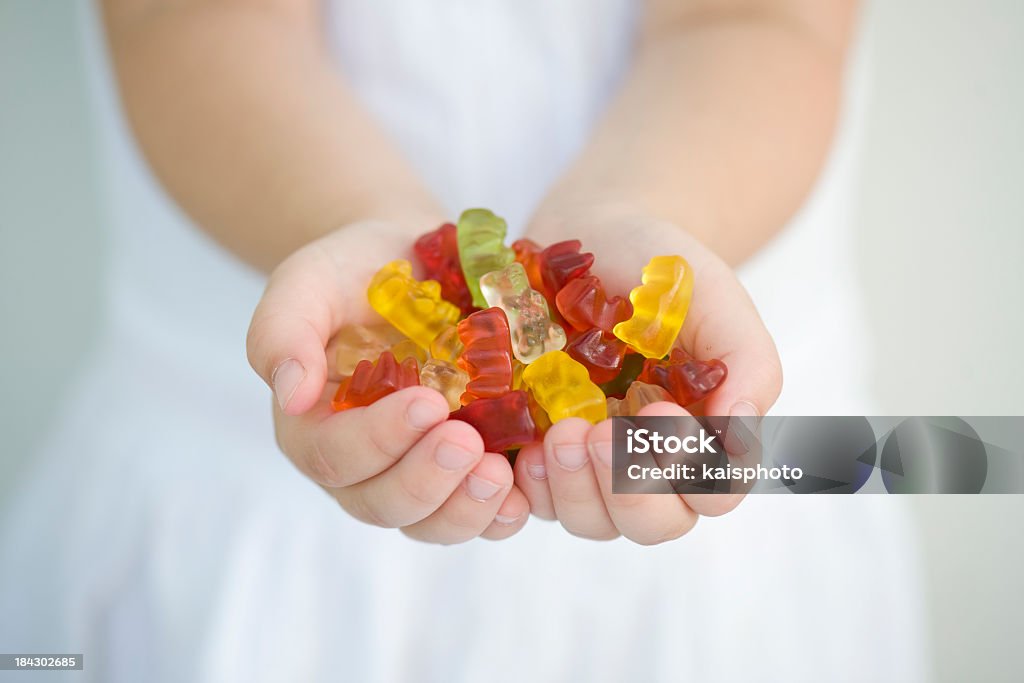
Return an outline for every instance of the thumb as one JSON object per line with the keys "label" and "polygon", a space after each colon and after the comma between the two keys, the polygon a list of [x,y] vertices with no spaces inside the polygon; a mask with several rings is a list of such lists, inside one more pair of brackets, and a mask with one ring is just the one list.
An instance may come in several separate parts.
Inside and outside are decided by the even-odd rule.
{"label": "thumb", "polygon": [[262,298],[254,313],[248,332],[246,344],[249,363],[271,388],[282,411],[289,416],[306,412],[320,399],[327,380],[327,361],[325,349],[340,313],[324,293],[324,285],[337,280],[331,261],[318,249],[304,248],[287,259],[272,274]]}
{"label": "thumb", "polygon": [[705,400],[704,411],[706,415],[740,418],[759,418],[766,414],[778,398],[782,387],[782,368],[775,345],[749,296],[729,267],[716,260],[706,264],[699,275],[691,307],[682,331],[682,340],[685,348],[698,359],[718,358],[728,366],[728,374],[724,383]]}

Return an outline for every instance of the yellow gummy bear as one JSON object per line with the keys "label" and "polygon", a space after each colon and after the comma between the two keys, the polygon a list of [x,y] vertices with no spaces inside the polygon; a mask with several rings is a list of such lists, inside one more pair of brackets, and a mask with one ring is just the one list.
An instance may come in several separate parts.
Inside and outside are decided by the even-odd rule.
{"label": "yellow gummy bear", "polygon": [[462,353],[464,351],[464,347],[457,333],[457,326],[449,326],[443,330],[438,335],[431,343],[429,349],[430,357],[454,363]]}
{"label": "yellow gummy bear", "polygon": [[460,316],[460,311],[456,306],[441,298],[440,284],[435,280],[417,281],[412,275],[411,264],[405,260],[395,260],[382,267],[372,279],[367,292],[370,305],[384,318],[407,337],[424,349],[429,348],[431,341],[445,328],[456,323]]}
{"label": "yellow gummy bear", "polygon": [[417,363],[417,367],[422,367],[424,363],[428,361],[428,354],[424,349],[410,339],[403,339],[392,346],[390,350],[399,364],[407,358],[414,358]]}
{"label": "yellow gummy bear", "polygon": [[613,329],[614,335],[647,358],[662,358],[668,354],[682,327],[692,298],[694,283],[693,272],[687,261],[680,256],[656,256],[642,269],[642,286],[632,289],[629,298],[633,306],[633,313],[630,318],[615,325]]}
{"label": "yellow gummy bear", "polygon": [[561,350],[556,350],[545,353],[523,369],[522,381],[541,408],[545,411],[553,423],[569,417],[579,417],[594,423],[604,420],[607,415],[606,397],[599,387],[591,381],[586,367]]}
{"label": "yellow gummy bear", "polygon": [[522,377],[525,366],[527,365],[514,358],[512,362],[513,367],[512,384],[512,390],[518,390],[523,388],[522,383]]}

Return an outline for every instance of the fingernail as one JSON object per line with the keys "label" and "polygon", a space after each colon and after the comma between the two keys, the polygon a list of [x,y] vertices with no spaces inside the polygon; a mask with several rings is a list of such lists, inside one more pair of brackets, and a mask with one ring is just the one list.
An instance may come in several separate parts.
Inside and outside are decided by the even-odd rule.
{"label": "fingernail", "polygon": [[272,375],[272,384],[281,410],[284,411],[306,375],[306,371],[302,364],[294,358],[290,358],[281,363],[274,371]]}
{"label": "fingernail", "polygon": [[474,463],[476,458],[472,453],[457,445],[443,440],[436,448],[434,458],[437,465],[443,469],[450,471],[455,471],[465,469]]}
{"label": "fingernail", "polygon": [[730,409],[728,430],[724,442],[727,452],[734,455],[743,455],[749,452],[750,441],[753,437],[753,432],[757,426],[759,415],[755,406],[747,401],[739,401]]}
{"label": "fingernail", "polygon": [[498,484],[486,479],[477,476],[473,474],[469,474],[466,478],[466,489],[468,496],[480,502],[485,502],[494,496],[502,487]]}
{"label": "fingernail", "polygon": [[496,523],[507,526],[514,524],[522,518],[522,514],[515,516],[509,516],[497,514],[494,519]]}
{"label": "fingernail", "polygon": [[444,420],[448,415],[447,411],[436,403],[428,400],[419,399],[413,401],[408,408],[406,412],[406,419],[409,426],[415,430],[420,431],[425,431]]}
{"label": "fingernail", "polygon": [[581,444],[556,444],[553,446],[555,459],[562,468],[568,471],[576,471],[582,468],[586,463],[588,459],[585,447]]}
{"label": "fingernail", "polygon": [[530,477],[536,480],[543,480],[547,478],[546,469],[543,464],[531,464],[527,466],[527,470]]}
{"label": "fingernail", "polygon": [[755,406],[751,403],[747,401],[740,401],[733,405],[730,411],[730,417],[747,418],[755,418],[755,421],[760,416]]}
{"label": "fingernail", "polygon": [[602,464],[608,467],[612,467],[612,443],[609,441],[603,441],[590,444],[590,451]]}

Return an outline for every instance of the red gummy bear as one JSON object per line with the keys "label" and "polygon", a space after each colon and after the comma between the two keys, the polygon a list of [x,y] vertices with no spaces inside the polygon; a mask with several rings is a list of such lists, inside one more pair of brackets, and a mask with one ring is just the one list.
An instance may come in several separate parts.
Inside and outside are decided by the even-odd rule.
{"label": "red gummy bear", "polygon": [[594,256],[590,253],[580,253],[581,244],[580,240],[568,240],[553,244],[545,248],[539,255],[541,277],[544,287],[544,293],[552,304],[555,297],[570,280],[581,277],[588,272],[594,261]]}
{"label": "red gummy bear", "polygon": [[509,391],[512,383],[512,352],[510,331],[506,315],[502,309],[494,307],[472,313],[457,324],[457,332],[464,349],[457,361],[458,365],[467,372],[470,378],[465,391],[459,399],[465,405],[476,399],[497,397]]}
{"label": "red gummy bear", "polygon": [[541,293],[547,301],[552,318],[558,323],[562,322],[556,303],[556,296],[567,282],[585,275],[595,259],[592,253],[579,253],[581,243],[577,240],[572,240],[560,242],[543,249],[531,240],[524,238],[513,242],[512,247],[516,255],[516,261],[523,265],[531,287]]}
{"label": "red gummy bear", "polygon": [[567,345],[565,349],[569,356],[586,367],[592,381],[596,384],[608,383],[620,373],[627,348],[625,343],[611,335],[606,335],[600,328],[596,327],[580,334]]}
{"label": "red gummy bear", "polygon": [[537,428],[529,408],[529,400],[526,392],[516,389],[498,397],[479,399],[451,413],[450,419],[464,421],[476,428],[484,442],[485,451],[498,452],[538,440]]}
{"label": "red gummy bear", "polygon": [[357,364],[352,375],[342,380],[331,403],[332,408],[336,411],[342,411],[351,408],[369,405],[381,398],[401,389],[419,384],[419,370],[415,357],[406,358],[400,365],[390,351],[384,351],[375,362],[363,359]]}
{"label": "red gummy bear", "polygon": [[629,318],[632,314],[632,306],[628,299],[618,296],[608,297],[599,279],[591,275],[570,280],[556,295],[556,306],[566,322],[578,330],[585,330],[596,327],[608,334],[612,334],[615,325]]}
{"label": "red gummy bear", "polygon": [[464,315],[474,310],[472,295],[467,286],[459,258],[458,250],[456,226],[450,223],[445,223],[435,230],[419,237],[414,244],[414,252],[424,268],[427,278],[440,282],[442,297],[460,308]]}
{"label": "red gummy bear", "polygon": [[667,390],[678,404],[685,407],[703,399],[724,382],[728,373],[727,367],[721,360],[715,359],[704,361],[694,359],[680,349],[672,349],[669,360],[647,359],[639,376],[639,381],[657,385]]}

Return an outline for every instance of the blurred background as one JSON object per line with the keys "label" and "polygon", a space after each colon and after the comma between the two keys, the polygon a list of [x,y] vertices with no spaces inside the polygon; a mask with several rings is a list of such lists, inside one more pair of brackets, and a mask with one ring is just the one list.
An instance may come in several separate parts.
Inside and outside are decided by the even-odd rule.
{"label": "blurred background", "polygon": [[[1024,3],[1017,0],[886,0],[865,4],[864,23],[871,54],[870,98],[857,219],[861,231],[860,262],[871,309],[876,361],[872,378],[881,408],[888,415],[1024,415],[1024,314],[1019,299],[1024,290],[1024,190],[1024,40]],[[103,215],[95,199],[90,112],[79,52],[78,14],[72,1],[0,0],[0,359],[0,506],[54,415],[63,387],[93,343],[105,236]],[[1024,496],[953,497],[919,496],[911,500],[924,541],[935,676],[939,680],[1019,680],[1020,636],[1024,631],[1024,536],[1018,528],[1024,516]],[[884,569],[868,580],[885,581]]]}

